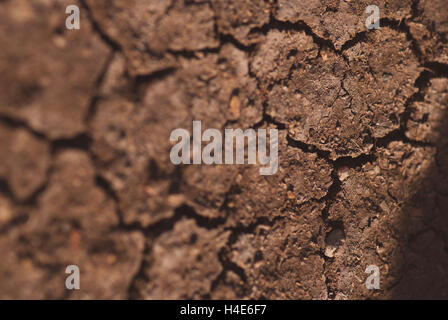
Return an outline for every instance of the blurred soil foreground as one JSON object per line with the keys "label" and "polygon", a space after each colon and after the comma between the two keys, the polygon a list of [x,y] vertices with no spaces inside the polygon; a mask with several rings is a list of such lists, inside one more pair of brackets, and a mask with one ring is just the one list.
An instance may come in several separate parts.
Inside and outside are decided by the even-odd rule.
{"label": "blurred soil foreground", "polygon": [[[306,0],[0,0],[0,299],[32,298],[37,299],[186,299],[339,299],[448,298],[448,2],[444,0]],[[201,120],[203,128],[279,129],[279,169],[274,176],[261,176],[258,165],[173,165],[170,160],[170,133],[177,128],[191,129],[193,120]],[[65,289],[65,266],[75,264],[81,269],[81,290]],[[81,9],[81,29],[67,31],[65,7],[75,4]],[[380,9],[381,29],[367,30],[365,9],[375,3]],[[364,284],[369,264],[380,268],[380,290],[368,290]]]}

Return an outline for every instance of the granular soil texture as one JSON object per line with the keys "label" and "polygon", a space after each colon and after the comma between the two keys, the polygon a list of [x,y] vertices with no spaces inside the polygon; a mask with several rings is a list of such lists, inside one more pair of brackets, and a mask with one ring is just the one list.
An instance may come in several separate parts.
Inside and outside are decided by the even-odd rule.
{"label": "granular soil texture", "polygon": [[[0,298],[69,299],[117,298],[124,299],[339,299],[448,298],[448,2],[444,0],[379,0],[381,29],[369,30],[365,27],[367,0],[315,0],[1,0],[0,5],[0,283]],[[193,120],[201,120],[203,128],[279,129],[279,168],[275,175],[261,176],[258,165],[173,165],[170,160],[170,133],[177,128],[191,129]],[[68,291],[65,287],[65,267],[74,264],[81,269],[81,290]],[[81,9],[81,29],[65,29],[65,8],[73,3]],[[380,290],[368,290],[364,284],[369,264],[380,268]]]}

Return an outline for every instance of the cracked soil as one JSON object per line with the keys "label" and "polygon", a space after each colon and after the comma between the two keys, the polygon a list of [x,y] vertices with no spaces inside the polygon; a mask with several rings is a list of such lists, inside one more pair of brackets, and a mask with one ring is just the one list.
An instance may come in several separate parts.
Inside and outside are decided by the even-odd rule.
{"label": "cracked soil", "polygon": [[[448,2],[444,0],[376,0],[381,12],[381,29],[369,31],[365,27],[367,0],[0,0],[0,299],[337,299],[448,298]],[[171,130],[191,127],[192,120],[200,120],[206,128],[274,128],[279,130],[279,171],[273,176],[260,176],[257,165],[173,165],[169,158]],[[77,264],[81,271],[81,290],[65,290],[65,266]],[[81,30],[65,29],[65,8],[74,3],[81,9]],[[380,271],[381,290],[366,290],[366,266],[377,265]]]}

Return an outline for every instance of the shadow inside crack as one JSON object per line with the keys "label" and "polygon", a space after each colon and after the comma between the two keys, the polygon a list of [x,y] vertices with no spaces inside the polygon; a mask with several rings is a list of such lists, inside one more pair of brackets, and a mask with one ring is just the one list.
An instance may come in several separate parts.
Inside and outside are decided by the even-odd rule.
{"label": "shadow inside crack", "polygon": [[398,216],[388,218],[398,224],[391,225],[390,234],[382,235],[382,239],[389,237],[390,242],[395,244],[394,248],[388,250],[386,244],[377,241],[377,252],[390,251],[387,255],[390,259],[386,277],[386,284],[385,291],[391,293],[385,298],[404,299],[448,299],[448,80],[445,73],[446,66],[435,66],[433,75],[428,79],[425,95],[412,104],[413,112],[408,123],[407,133],[413,135],[415,139],[426,142],[429,146],[413,146],[412,150],[399,164],[402,175],[404,202],[399,210],[392,214]]}

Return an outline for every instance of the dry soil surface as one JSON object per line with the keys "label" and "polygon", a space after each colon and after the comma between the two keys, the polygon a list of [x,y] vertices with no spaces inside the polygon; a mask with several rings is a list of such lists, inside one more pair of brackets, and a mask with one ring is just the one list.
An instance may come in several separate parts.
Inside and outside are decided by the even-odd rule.
{"label": "dry soil surface", "polygon": [[[147,299],[240,299],[333,299],[448,298],[448,2],[444,0],[358,0],[109,0],[0,0],[0,298],[68,299],[116,298]],[[192,120],[201,120],[203,128],[279,129],[279,171],[273,176],[260,176],[257,165],[173,165],[170,160],[170,132],[178,127],[191,130]],[[65,290],[65,266],[77,264],[81,271],[81,290]],[[81,9],[81,29],[65,29],[65,8],[72,3]],[[365,25],[367,5],[380,6],[381,29],[369,31]],[[377,265],[380,270],[380,290],[366,290],[366,266]]]}

